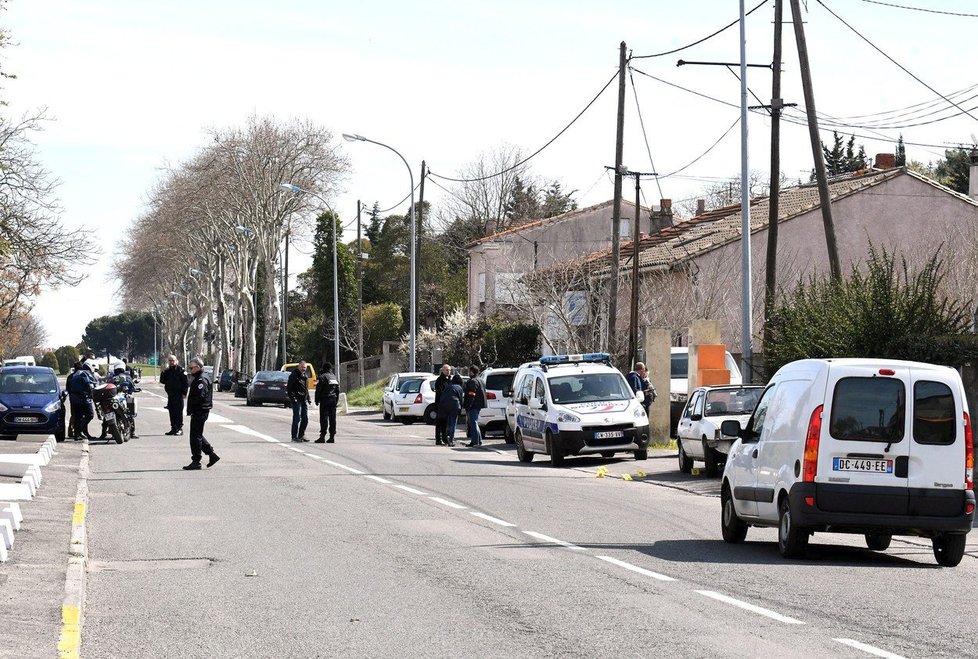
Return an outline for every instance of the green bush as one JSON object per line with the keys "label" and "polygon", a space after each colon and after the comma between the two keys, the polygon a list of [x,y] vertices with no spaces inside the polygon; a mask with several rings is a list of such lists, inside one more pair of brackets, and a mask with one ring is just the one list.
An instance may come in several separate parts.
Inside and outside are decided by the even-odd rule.
{"label": "green bush", "polygon": [[539,358],[540,329],[534,325],[495,320],[479,320],[473,327],[445,347],[444,356],[445,362],[462,367],[473,365],[480,367],[497,367],[514,366]]}
{"label": "green bush", "polygon": [[54,352],[48,352],[45,353],[39,361],[39,365],[52,368],[57,373],[62,373],[64,372],[61,367],[58,359]]}
{"label": "green bush", "polygon": [[380,409],[382,405],[383,388],[389,379],[385,378],[365,386],[351,391],[347,395],[348,404],[353,407],[364,407],[374,409]]}
{"label": "green bush", "polygon": [[810,279],[807,283],[803,282],[775,309],[770,321],[770,340],[763,350],[768,377],[787,362],[808,358],[870,357],[913,360],[955,366],[972,361],[978,356],[978,343],[968,331],[971,324],[970,304],[952,300],[940,293],[947,266],[939,249],[919,270],[913,271],[904,257],[899,260],[884,249],[879,251],[871,245],[864,272],[854,266],[848,278],[838,281]]}

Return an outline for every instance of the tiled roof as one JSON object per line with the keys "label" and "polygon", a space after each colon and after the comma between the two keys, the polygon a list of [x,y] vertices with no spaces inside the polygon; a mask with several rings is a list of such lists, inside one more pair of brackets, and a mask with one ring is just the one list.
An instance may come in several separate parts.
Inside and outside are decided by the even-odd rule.
{"label": "tiled roof", "polygon": [[[672,266],[718,248],[732,241],[739,240],[741,233],[741,214],[740,203],[715,209],[669,227],[654,235],[642,238],[640,244],[639,268],[644,269],[657,269]],[[873,187],[902,174],[907,174],[971,203],[976,202],[925,177],[903,168],[896,168],[843,178],[829,182],[830,197],[834,201]],[[811,184],[784,189],[779,196],[779,223],[818,208],[820,204],[817,185]],[[768,223],[770,197],[751,199],[751,233],[765,229]],[[591,254],[582,261],[599,273],[610,268],[611,250],[606,249]],[[630,261],[632,242],[621,245],[621,262],[623,268]]]}
{"label": "tiled roof", "polygon": [[[552,217],[535,220],[492,234],[471,242],[465,245],[466,249],[472,248],[484,243],[513,234],[566,220],[606,207],[610,207],[614,204],[613,199],[590,206],[574,210]],[[622,198],[622,205],[634,209],[634,203]],[[634,211],[627,212],[622,211],[622,218],[630,218]],[[648,210],[644,209],[647,215]]]}

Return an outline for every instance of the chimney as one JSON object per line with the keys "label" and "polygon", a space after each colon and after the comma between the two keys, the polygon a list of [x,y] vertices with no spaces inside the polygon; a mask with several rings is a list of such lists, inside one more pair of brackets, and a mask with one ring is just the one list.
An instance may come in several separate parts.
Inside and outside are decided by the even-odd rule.
{"label": "chimney", "polygon": [[660,210],[652,210],[650,217],[650,235],[654,235],[664,228],[669,227],[673,225],[673,213],[671,207],[671,199],[660,199]]}
{"label": "chimney", "polygon": [[696,217],[704,214],[706,210],[705,205],[707,200],[703,199],[696,199]]}
{"label": "chimney", "polygon": [[978,201],[978,150],[972,149],[970,153],[969,191],[969,196],[974,200]]}
{"label": "chimney", "polygon": [[880,153],[875,156],[874,169],[891,169],[896,167],[896,158],[895,154],[889,153]]}

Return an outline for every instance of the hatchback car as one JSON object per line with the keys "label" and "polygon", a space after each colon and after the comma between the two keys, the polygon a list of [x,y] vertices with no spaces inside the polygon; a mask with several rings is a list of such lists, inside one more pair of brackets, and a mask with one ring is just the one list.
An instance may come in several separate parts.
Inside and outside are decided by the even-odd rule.
{"label": "hatchback car", "polygon": [[722,434],[720,429],[723,422],[729,420],[738,421],[742,427],[752,412],[765,387],[758,385],[737,386],[731,385],[696,388],[691,395],[679,421],[678,430],[679,470],[684,473],[691,473],[694,460],[704,462],[707,476],[713,477],[721,472],[725,464],[730,447],[736,437]]}
{"label": "hatchback car", "polygon": [[431,373],[423,372],[404,372],[402,373],[397,373],[391,376],[383,391],[382,401],[383,417],[385,420],[396,419],[397,415],[395,408],[395,400],[400,401],[400,388],[403,382],[410,379],[425,379],[433,376]]}
{"label": "hatchback car", "polygon": [[393,418],[406,425],[422,419],[429,423],[434,423],[436,417],[434,384],[437,377],[427,373],[423,378],[402,378],[399,390],[393,399]]}
{"label": "hatchback car", "polygon": [[290,373],[281,371],[259,371],[247,387],[246,405],[251,406],[259,406],[265,403],[279,404],[289,408],[291,404],[288,395],[287,386]]}
{"label": "hatchback car", "polygon": [[0,367],[0,438],[13,439],[22,434],[44,435],[53,434],[58,442],[64,441],[66,424],[64,401],[67,395],[61,387],[53,369],[46,367],[26,366]]}

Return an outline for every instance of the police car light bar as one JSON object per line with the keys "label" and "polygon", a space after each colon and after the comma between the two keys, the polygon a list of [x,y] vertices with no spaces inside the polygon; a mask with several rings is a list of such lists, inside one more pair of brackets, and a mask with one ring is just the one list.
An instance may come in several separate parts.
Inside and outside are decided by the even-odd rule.
{"label": "police car light bar", "polygon": [[608,353],[584,353],[586,354],[563,355],[541,356],[539,360],[540,364],[547,366],[562,364],[571,364],[585,362],[610,362],[612,356]]}

